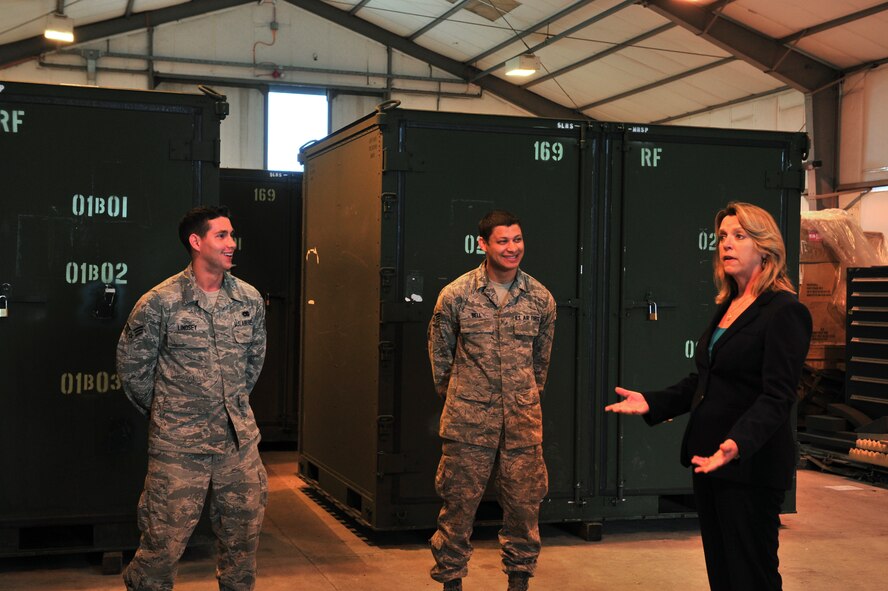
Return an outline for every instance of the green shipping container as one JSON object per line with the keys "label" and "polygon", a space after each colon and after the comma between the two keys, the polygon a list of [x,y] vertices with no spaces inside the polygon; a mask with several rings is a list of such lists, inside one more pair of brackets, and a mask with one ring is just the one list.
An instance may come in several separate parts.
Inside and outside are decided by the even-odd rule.
{"label": "green shipping container", "polygon": [[250,396],[250,402],[264,443],[296,443],[298,392],[295,373],[298,347],[298,303],[300,274],[299,253],[301,249],[301,204],[302,172],[292,172],[239,169],[222,169],[220,175],[220,202],[230,207],[237,246],[234,274],[255,287],[264,297],[266,308],[267,350],[262,372]]}
{"label": "green shipping container", "polygon": [[[433,527],[440,504],[433,487],[440,447],[437,429],[442,403],[433,390],[425,334],[440,289],[481,262],[484,254],[476,249],[477,221],[491,208],[505,208],[520,216],[527,249],[522,268],[548,286],[558,305],[554,350],[543,402],[544,448],[551,485],[540,516],[543,522],[591,522],[611,518],[658,516],[689,513],[690,473],[677,462],[683,421],[650,429],[642,421],[605,416],[602,408],[614,399],[615,384],[639,389],[671,384],[693,370],[692,347],[714,310],[711,274],[715,212],[733,198],[754,202],[773,212],[786,235],[793,269],[797,260],[803,134],[717,130],[427,112],[392,109],[377,112],[304,149],[300,447],[300,473],[320,491],[364,523],[378,530]],[[478,512],[479,521],[496,520],[501,514],[493,495],[487,495]],[[648,320],[649,306],[657,304],[657,320]]]}
{"label": "green shipping container", "polygon": [[137,544],[136,507],[147,467],[147,422],[126,399],[115,369],[115,348],[125,320],[139,297],[154,285],[185,267],[189,261],[177,237],[177,224],[188,207],[217,200],[220,114],[228,105],[205,96],[0,82],[0,158],[3,182],[0,233],[0,285],[7,304],[0,320],[0,449],[0,556],[130,548]]}

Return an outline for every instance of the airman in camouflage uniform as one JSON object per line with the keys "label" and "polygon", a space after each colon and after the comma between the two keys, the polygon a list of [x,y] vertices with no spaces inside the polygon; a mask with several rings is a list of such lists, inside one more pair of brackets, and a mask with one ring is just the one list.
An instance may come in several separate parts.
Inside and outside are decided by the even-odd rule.
{"label": "airman in camouflage uniform", "polygon": [[472,549],[470,539],[474,517],[492,471],[497,466],[496,480],[499,502],[503,510],[503,526],[499,533],[504,570],[509,576],[509,590],[525,590],[535,569],[540,547],[538,520],[540,504],[547,492],[547,474],[542,452],[542,421],[540,397],[546,381],[556,316],[556,304],[548,289],[518,267],[524,251],[519,220],[507,211],[492,211],[479,224],[479,245],[487,252],[483,264],[447,285],[439,295],[427,337],[436,390],[445,400],[438,433],[444,440],[435,485],[443,504],[431,545],[436,564],[431,571],[432,578],[444,584],[444,590],[460,590]]}
{"label": "airman in camouflage uniform", "polygon": [[180,237],[193,258],[191,266],[153,288],[140,299],[129,316],[117,348],[117,367],[127,396],[140,412],[149,416],[149,463],[145,486],[138,507],[138,522],[142,534],[139,548],[123,575],[128,590],[172,590],[179,560],[198,521],[209,489],[210,494],[210,518],[217,540],[219,589],[245,591],[254,588],[259,535],[267,498],[267,476],[258,453],[259,432],[248,399],[262,368],[266,346],[264,302],[255,288],[229,274],[235,245],[227,208],[197,208],[187,213],[180,226]]}

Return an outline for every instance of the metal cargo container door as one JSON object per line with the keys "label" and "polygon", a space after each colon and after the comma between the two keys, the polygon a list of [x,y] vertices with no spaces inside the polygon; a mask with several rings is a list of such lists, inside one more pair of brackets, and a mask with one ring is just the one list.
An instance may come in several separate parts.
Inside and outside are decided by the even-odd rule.
{"label": "metal cargo container door", "polygon": [[373,520],[372,504],[363,499],[374,499],[377,481],[377,432],[380,343],[380,215],[381,142],[379,130],[372,127],[329,149],[310,155],[305,162],[303,204],[301,319],[299,433],[302,473],[330,495],[357,512],[370,524]]}
{"label": "metal cargo container door", "polygon": [[[622,248],[620,292],[618,385],[640,391],[667,387],[695,370],[693,358],[697,341],[714,313],[713,257],[718,250],[714,222],[715,213],[732,200],[751,202],[771,212],[786,235],[788,207],[799,208],[798,185],[786,180],[800,178],[788,151],[788,134],[680,128],[640,127],[610,141],[619,161],[614,178],[621,187],[614,224],[619,224]],[[657,493],[668,494],[690,492],[691,472],[679,464],[680,446],[687,415],[653,428],[633,416],[611,420],[622,422],[622,436],[610,437],[616,449],[614,483],[625,495]],[[614,398],[612,383],[606,395]]]}
{"label": "metal cargo container door", "polygon": [[254,286],[263,295],[266,305],[267,351],[262,373],[249,397],[264,442],[296,442],[296,410],[297,402],[294,371],[298,346],[298,297],[301,274],[298,251],[301,247],[301,173],[227,169],[221,171],[220,202],[230,207],[237,246],[233,274]]}
{"label": "metal cargo container door", "polygon": [[[399,190],[403,214],[402,297],[420,308],[418,315],[401,325],[399,355],[401,364],[392,406],[398,409],[397,440],[399,459],[392,474],[391,494],[397,507],[424,504],[425,515],[405,517],[412,525],[432,526],[440,503],[433,487],[442,442],[437,434],[442,402],[434,391],[427,350],[427,329],[439,290],[455,279],[478,266],[485,258],[477,243],[478,221],[493,208],[507,209],[519,217],[527,249],[521,268],[545,284],[558,303],[554,345],[548,381],[543,398],[544,448],[550,476],[550,497],[573,497],[577,468],[577,359],[582,216],[581,180],[583,155],[580,125],[575,123],[511,118],[468,118],[441,120],[431,116],[424,120],[404,122],[399,132],[403,186]],[[483,502],[477,518],[496,517],[486,513]]]}
{"label": "metal cargo container door", "polygon": [[[17,129],[0,130],[0,159],[3,163],[3,205],[0,214],[0,281],[7,286],[7,315],[0,319],[0,378],[3,408],[0,446],[13,452],[0,455],[0,528],[35,523],[97,523],[117,518],[134,524],[136,503],[145,476],[147,423],[125,398],[115,368],[115,349],[123,323],[138,298],[152,286],[185,267],[188,259],[176,236],[176,226],[184,211],[199,201],[202,190],[215,195],[215,168],[174,156],[175,147],[196,143],[204,129],[196,102],[212,103],[200,97],[167,97],[162,93],[133,93],[74,88],[23,91],[28,85],[8,85],[0,98],[2,112],[19,112]],[[119,544],[96,535],[74,543],[94,547]]]}

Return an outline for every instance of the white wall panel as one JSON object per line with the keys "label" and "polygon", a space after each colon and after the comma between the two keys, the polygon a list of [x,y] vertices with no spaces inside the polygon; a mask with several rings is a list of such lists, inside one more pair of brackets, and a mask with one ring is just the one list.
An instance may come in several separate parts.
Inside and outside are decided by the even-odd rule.
{"label": "white wall panel", "polygon": [[840,113],[838,159],[838,179],[840,184],[849,184],[859,182],[863,179],[863,169],[866,116],[865,94],[866,74],[858,74],[848,78],[843,84]]}
{"label": "white wall panel", "polygon": [[331,131],[335,131],[342,128],[359,119],[375,111],[377,105],[384,101],[382,97],[358,95],[346,94],[336,94],[333,98],[330,105],[331,113]]}
{"label": "white wall panel", "polygon": [[761,98],[689,117],[673,120],[670,124],[709,127],[787,131],[796,132],[805,130],[804,94],[791,90],[779,94]]}
{"label": "white wall panel", "polygon": [[888,192],[879,192],[866,195],[861,201],[860,208],[860,220],[863,230],[868,231],[881,232],[888,238]]}
{"label": "white wall panel", "polygon": [[888,66],[883,65],[879,68],[851,76],[844,84],[841,110],[840,157],[839,180],[840,184],[849,184],[888,179],[888,97]]}
{"label": "white wall panel", "polygon": [[484,93],[478,98],[465,98],[437,97],[425,95],[403,94],[393,97],[402,101],[402,107],[414,109],[479,114],[509,115],[520,116],[531,116],[527,112],[490,93]]}
{"label": "white wall panel", "polygon": [[214,86],[214,89],[226,95],[230,106],[230,114],[221,124],[221,167],[228,168],[263,169],[265,160],[265,116],[266,102],[265,95],[256,89],[229,88]]}

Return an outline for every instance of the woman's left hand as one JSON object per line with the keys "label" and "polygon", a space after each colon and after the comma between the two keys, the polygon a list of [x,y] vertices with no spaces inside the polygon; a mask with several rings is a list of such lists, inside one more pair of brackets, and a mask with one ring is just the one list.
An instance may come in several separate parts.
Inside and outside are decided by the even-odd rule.
{"label": "woman's left hand", "polygon": [[719,446],[719,450],[713,455],[708,457],[694,456],[691,459],[691,463],[697,468],[693,469],[695,473],[709,473],[721,467],[735,459],[739,456],[739,449],[736,442],[732,439],[727,439]]}

